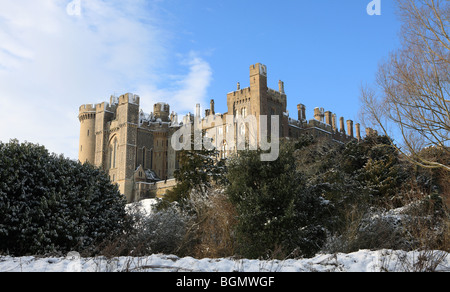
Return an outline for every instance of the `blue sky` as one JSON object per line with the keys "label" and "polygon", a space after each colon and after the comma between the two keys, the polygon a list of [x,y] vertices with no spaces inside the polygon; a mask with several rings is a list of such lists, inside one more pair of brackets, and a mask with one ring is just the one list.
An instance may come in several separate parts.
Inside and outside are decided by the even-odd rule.
{"label": "blue sky", "polygon": [[128,1],[80,0],[80,14],[70,14],[66,9],[71,0],[0,0],[0,124],[9,126],[0,128],[0,140],[5,142],[14,137],[43,145],[53,152],[62,153],[71,158],[77,159],[79,126],[77,115],[80,104],[108,101],[110,95],[132,92],[141,96],[141,106],[145,112],[151,112],[153,103],[161,101],[169,102],[172,110],[182,114],[193,111],[196,103],[208,106],[210,98],[216,99],[216,112],[226,112],[226,93],[235,90],[238,81],[243,88],[249,85],[249,65],[260,62],[268,66],[268,86],[277,90],[279,79],[283,80],[288,98],[288,109],[292,117],[296,118],[296,104],[306,104],[308,118],[312,118],[314,107],[322,107],[348,119],[358,121],[359,103],[358,99],[360,84],[373,82],[379,62],[400,45],[397,36],[400,29],[395,13],[394,1],[381,0],[381,16],[369,16],[365,9],[371,0],[256,0],[140,0]]}

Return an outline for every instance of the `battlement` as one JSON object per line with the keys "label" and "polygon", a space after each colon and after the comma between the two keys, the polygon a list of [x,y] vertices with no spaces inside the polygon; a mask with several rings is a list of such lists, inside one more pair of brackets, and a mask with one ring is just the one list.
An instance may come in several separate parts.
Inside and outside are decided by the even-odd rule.
{"label": "battlement", "polygon": [[165,112],[169,113],[170,112],[170,108],[169,104],[163,102],[159,102],[154,105],[154,112]]}
{"label": "battlement", "polygon": [[268,89],[268,98],[275,102],[280,103],[286,102],[287,98],[286,95],[282,92],[269,88]]}
{"label": "battlement", "polygon": [[96,110],[96,104],[85,104],[79,107],[79,112],[80,114],[85,113],[90,113],[94,112],[95,114]]}
{"label": "battlement", "polygon": [[78,117],[80,122],[85,121],[83,120],[95,119],[96,113],[96,105],[94,104],[86,104],[79,107],[79,115]]}
{"label": "battlement", "polygon": [[139,96],[132,93],[126,93],[128,94],[121,95],[119,98],[118,103],[119,105],[124,104],[130,103],[132,104],[139,105],[140,103],[140,98]]}
{"label": "battlement", "polygon": [[116,105],[111,105],[107,102],[103,102],[101,103],[96,105],[96,109],[97,113],[100,112],[105,112],[103,111],[110,112],[114,112],[116,107]]}
{"label": "battlement", "polygon": [[264,65],[260,63],[256,63],[256,64],[250,66],[250,76],[256,75],[260,75],[267,76],[267,67]]}
{"label": "battlement", "polygon": [[153,113],[155,118],[158,119],[159,119],[164,122],[168,122],[169,120],[170,111],[170,107],[168,104],[161,102],[154,105],[154,111]]}

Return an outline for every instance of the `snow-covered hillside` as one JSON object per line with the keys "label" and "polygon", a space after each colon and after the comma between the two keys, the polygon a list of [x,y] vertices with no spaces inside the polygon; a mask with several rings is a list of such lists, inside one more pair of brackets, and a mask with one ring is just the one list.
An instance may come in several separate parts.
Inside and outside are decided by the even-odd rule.
{"label": "snow-covered hillside", "polygon": [[195,259],[190,257],[182,258],[171,255],[153,255],[145,257],[123,257],[108,259],[103,257],[89,258],[80,258],[77,253],[69,253],[66,258],[10,257],[0,257],[0,272],[128,272],[255,272],[360,272],[405,271],[409,272],[416,271],[433,271],[450,272],[450,254],[440,251],[418,252],[410,252],[386,250],[373,251],[362,250],[357,252],[349,254],[318,255],[313,258],[296,260],[292,259],[282,261],[278,260],[265,261],[255,260],[222,258],[218,259]]}

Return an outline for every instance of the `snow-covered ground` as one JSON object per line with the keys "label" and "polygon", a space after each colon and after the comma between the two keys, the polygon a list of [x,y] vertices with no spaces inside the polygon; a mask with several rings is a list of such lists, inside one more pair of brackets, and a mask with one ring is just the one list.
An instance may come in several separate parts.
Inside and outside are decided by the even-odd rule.
{"label": "snow-covered ground", "polygon": [[153,255],[145,257],[123,257],[108,259],[104,257],[86,258],[80,258],[77,253],[69,253],[65,258],[13,257],[0,257],[0,272],[128,272],[255,272],[374,272],[389,271],[393,272],[404,271],[410,272],[415,271],[433,271],[450,272],[450,254],[440,251],[418,252],[410,252],[386,250],[373,251],[362,250],[357,252],[348,254],[318,255],[310,259],[273,260],[269,261],[224,258],[216,259],[195,259],[190,257],[182,258],[171,255]]}
{"label": "snow-covered ground", "polygon": [[[195,259],[191,257],[180,258],[176,256],[159,254],[143,257],[128,257],[108,258],[104,257],[82,258],[75,252],[70,253],[65,257],[60,258],[26,257],[18,257],[0,256],[0,272],[122,272],[126,271],[135,272],[376,272],[387,271],[394,272],[405,271],[409,272],[418,271],[435,271],[450,272],[450,254],[442,251],[417,251],[411,252],[387,250],[370,251],[365,249],[349,254],[330,254],[318,255],[309,259],[270,260],[270,261],[225,258],[213,259]],[[139,202],[137,206],[141,213],[149,216],[152,212],[152,206],[157,201],[150,199]],[[132,209],[132,204],[127,207]]]}

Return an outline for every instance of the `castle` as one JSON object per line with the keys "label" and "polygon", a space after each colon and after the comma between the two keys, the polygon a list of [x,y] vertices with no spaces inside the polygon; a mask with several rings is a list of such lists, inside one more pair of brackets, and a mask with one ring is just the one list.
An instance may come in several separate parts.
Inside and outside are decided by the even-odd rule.
{"label": "castle", "polygon": [[[321,108],[314,109],[314,119],[306,120],[306,107],[302,104],[298,105],[298,119],[291,118],[287,111],[287,97],[284,90],[284,83],[280,80],[278,91],[267,87],[267,67],[259,63],[250,66],[250,86],[242,89],[238,82],[236,91],[227,94],[227,102],[228,112],[221,114],[215,112],[214,100],[211,100],[210,108],[205,110],[205,114],[201,118],[200,105],[197,105],[195,116],[190,113],[179,120],[177,114],[170,111],[170,106],[165,103],[156,103],[151,114],[144,113],[140,106],[140,97],[130,93],[119,96],[111,96],[109,103],[105,102],[93,105],[87,104],[79,107],[80,134],[79,161],[90,163],[103,169],[109,176],[112,182],[118,183],[120,192],[125,195],[129,202],[156,195],[163,195],[166,190],[171,188],[177,183],[173,179],[174,172],[178,167],[177,151],[172,146],[172,136],[181,129],[196,122],[200,123],[213,145],[220,153],[221,158],[225,158],[237,150],[236,146],[226,143],[237,143],[223,139],[217,139],[232,129],[235,136],[242,131],[247,135],[245,139],[249,139],[245,126],[234,123],[236,116],[244,117],[251,115],[256,117],[257,128],[261,129],[260,116],[279,116],[278,131],[280,137],[297,138],[307,132],[317,138],[329,139],[341,144],[356,139],[361,140],[360,125],[356,124],[354,129],[353,121],[340,118],[338,127],[336,115]],[[266,129],[272,129],[269,121]]]}

